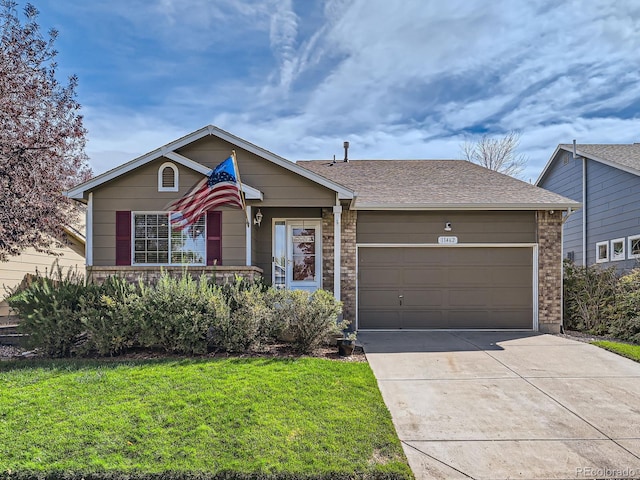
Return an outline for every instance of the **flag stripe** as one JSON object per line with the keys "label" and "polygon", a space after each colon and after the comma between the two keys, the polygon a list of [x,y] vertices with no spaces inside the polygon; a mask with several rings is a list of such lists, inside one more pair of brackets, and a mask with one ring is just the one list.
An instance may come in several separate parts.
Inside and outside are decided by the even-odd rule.
{"label": "flag stripe", "polygon": [[177,212],[176,216],[172,216],[172,226],[181,230],[194,223],[203,214],[208,210],[212,210],[221,206],[230,206],[245,209],[239,186],[239,175],[232,157],[229,157],[218,165],[209,175],[192,187],[188,193],[181,198],[168,204],[165,210]]}

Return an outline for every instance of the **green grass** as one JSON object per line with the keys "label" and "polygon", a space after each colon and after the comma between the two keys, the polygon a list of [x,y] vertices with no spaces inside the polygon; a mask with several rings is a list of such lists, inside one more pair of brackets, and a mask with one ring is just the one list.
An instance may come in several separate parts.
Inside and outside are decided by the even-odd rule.
{"label": "green grass", "polygon": [[625,343],[620,342],[606,341],[593,341],[592,344],[639,362],[640,362],[640,345],[633,345]]}
{"label": "green grass", "polygon": [[201,472],[211,473],[228,471],[244,473],[318,475],[397,473],[399,478],[412,478],[390,418],[368,364],[340,362],[312,358],[288,359],[247,359],[141,361],[137,362],[81,361],[12,362],[0,363],[0,471],[59,471],[156,473],[164,471]]}

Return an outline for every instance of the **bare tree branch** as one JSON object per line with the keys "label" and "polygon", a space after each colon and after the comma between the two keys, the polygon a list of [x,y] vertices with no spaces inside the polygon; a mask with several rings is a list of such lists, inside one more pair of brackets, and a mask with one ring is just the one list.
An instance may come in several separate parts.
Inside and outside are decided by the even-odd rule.
{"label": "bare tree branch", "polygon": [[461,146],[461,153],[466,160],[496,171],[518,178],[526,166],[528,159],[525,155],[517,153],[521,136],[520,132],[516,131],[511,131],[503,137],[499,138],[494,138],[484,135],[479,141],[475,142],[467,140]]}

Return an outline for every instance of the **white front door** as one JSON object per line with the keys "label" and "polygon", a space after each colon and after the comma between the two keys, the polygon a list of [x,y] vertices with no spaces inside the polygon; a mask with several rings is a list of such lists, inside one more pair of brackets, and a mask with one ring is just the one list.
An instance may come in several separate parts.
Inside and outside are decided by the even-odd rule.
{"label": "white front door", "polygon": [[320,288],[322,284],[322,275],[321,271],[322,251],[321,220],[303,220],[297,219],[295,220],[275,220],[273,226],[273,285],[277,288],[283,288],[307,290],[312,292]]}

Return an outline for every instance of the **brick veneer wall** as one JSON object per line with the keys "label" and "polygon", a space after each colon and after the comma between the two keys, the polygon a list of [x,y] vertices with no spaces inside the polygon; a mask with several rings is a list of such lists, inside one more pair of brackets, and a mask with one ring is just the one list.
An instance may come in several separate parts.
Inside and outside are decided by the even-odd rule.
{"label": "brick veneer wall", "polygon": [[[343,318],[355,322],[356,306],[356,230],[357,212],[344,209],[341,215],[341,297],[343,304]],[[332,208],[322,208],[323,256],[323,288],[333,293],[334,283],[334,254],[333,250],[334,240],[334,218]]]}
{"label": "brick veneer wall", "polygon": [[562,212],[556,211],[552,214],[546,211],[537,211],[537,235],[539,248],[538,253],[538,306],[539,331],[546,333],[559,333],[562,320],[561,298],[562,286]]}
{"label": "brick veneer wall", "polygon": [[160,277],[162,271],[166,272],[173,277],[180,277],[186,270],[193,278],[198,279],[204,274],[210,279],[214,277],[217,284],[232,283],[237,275],[249,280],[256,280],[262,277],[263,272],[261,268],[253,266],[225,266],[191,267],[185,270],[185,267],[177,266],[167,266],[162,268],[155,266],[115,266],[109,267],[93,266],[87,268],[87,279],[96,283],[102,283],[109,276],[118,276],[123,277],[128,281],[134,283],[142,280],[144,283],[155,284]]}
{"label": "brick veneer wall", "polygon": [[341,251],[341,292],[343,304],[343,314],[344,318],[355,323],[356,311],[356,233],[357,211],[353,210],[344,210],[342,214]]}
{"label": "brick veneer wall", "polygon": [[322,274],[323,278],[322,283],[322,288],[333,293],[334,289],[334,255],[333,251],[334,245],[334,219],[333,210],[330,208],[322,208]]}

